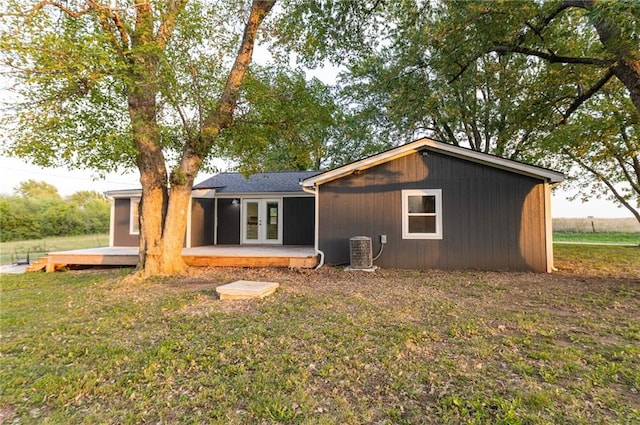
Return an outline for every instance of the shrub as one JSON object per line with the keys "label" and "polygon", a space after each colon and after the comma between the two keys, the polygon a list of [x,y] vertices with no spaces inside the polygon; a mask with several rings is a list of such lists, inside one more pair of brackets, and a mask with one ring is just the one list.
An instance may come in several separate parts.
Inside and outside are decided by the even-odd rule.
{"label": "shrub", "polygon": [[107,232],[109,227],[110,206],[108,200],[101,194],[97,192],[85,191],[77,192],[66,198],[62,198],[54,187],[43,182],[30,181],[21,183],[16,189],[14,195],[0,195],[0,241],[5,241],[29,239],[37,239],[52,236],[66,236],[101,233]]}

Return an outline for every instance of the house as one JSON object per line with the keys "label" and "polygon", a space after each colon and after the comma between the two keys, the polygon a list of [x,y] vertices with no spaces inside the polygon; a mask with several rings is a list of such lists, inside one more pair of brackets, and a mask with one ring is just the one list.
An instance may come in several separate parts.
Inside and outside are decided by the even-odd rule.
{"label": "house", "polygon": [[551,272],[553,268],[551,205],[550,188],[564,180],[562,173],[431,140],[424,138],[303,180],[304,189],[316,195],[316,249],[324,254],[324,261],[331,264],[349,263],[349,236],[364,235],[372,238],[375,252],[379,250],[381,236],[386,237],[385,249],[375,265],[396,268],[513,270]]}
{"label": "house", "polygon": [[[184,243],[186,248],[214,245],[314,245],[314,195],[304,192],[301,181],[320,173],[316,171],[303,171],[301,172],[282,172],[260,173],[246,178],[240,173],[220,173],[193,186],[191,207],[187,219],[187,232]],[[110,246],[139,246],[138,214],[138,205],[141,195],[141,189],[110,191],[105,194],[112,200],[110,235]]]}
{"label": "house", "polygon": [[267,244],[282,245],[314,245],[314,196],[303,191],[302,180],[317,175],[317,171],[303,171],[301,172],[277,172],[256,174],[246,178],[241,173],[220,173],[194,186],[191,218],[189,227],[191,239],[186,246]]}
{"label": "house", "polygon": [[[354,236],[370,236],[375,253],[382,248],[381,241],[386,241],[383,252],[375,264],[386,268],[523,270],[549,273],[553,267],[550,188],[564,180],[562,173],[423,138],[326,172],[293,172],[256,174],[247,179],[237,173],[220,173],[194,186],[185,242],[186,248],[211,245],[264,246],[313,245],[321,263],[338,265],[349,263],[349,239]],[[107,194],[112,200],[111,246],[138,246],[137,207],[140,191],[114,191]]]}

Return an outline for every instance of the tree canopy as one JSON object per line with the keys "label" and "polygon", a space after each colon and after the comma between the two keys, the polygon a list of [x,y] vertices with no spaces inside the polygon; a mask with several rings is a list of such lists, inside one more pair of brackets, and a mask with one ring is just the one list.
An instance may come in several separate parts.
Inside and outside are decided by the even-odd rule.
{"label": "tree canopy", "polygon": [[14,188],[14,195],[0,194],[0,241],[31,239],[37,239],[52,236],[61,236],[106,233],[109,228],[110,205],[108,200],[98,192],[88,191],[77,192],[64,198],[60,195],[55,187],[43,181],[28,180],[21,183]]}
{"label": "tree canopy", "polygon": [[353,114],[342,104],[338,92],[316,78],[308,79],[302,69],[289,69],[277,66],[254,66],[248,76],[242,90],[234,126],[223,131],[213,154],[235,160],[240,170],[246,173],[268,171],[317,170],[336,167],[378,151],[386,146],[372,139],[371,133],[359,116]]}
{"label": "tree canopy", "polygon": [[221,134],[221,138],[215,150],[220,156],[229,157],[237,161],[242,171],[277,171],[319,169],[326,156],[327,142],[339,123],[341,111],[328,87],[316,79],[307,80],[304,72],[300,70],[288,70],[283,68],[254,66],[247,78],[242,90],[235,125]]}
{"label": "tree canopy", "polygon": [[140,269],[146,274],[180,273],[185,268],[180,253],[186,227],[186,213],[193,181],[221,131],[231,126],[241,86],[251,61],[260,26],[276,1],[262,0],[230,2],[210,2],[195,0],[160,0],[152,2],[76,0],[58,3],[41,0],[20,1],[10,0],[1,10],[0,41],[1,60],[12,72],[11,76],[17,81],[21,100],[14,108],[15,113],[5,125],[9,136],[5,142],[12,154],[28,158],[40,165],[63,164],[67,166],[111,170],[135,164],[140,171],[142,190],[140,226]]}
{"label": "tree canopy", "polygon": [[[283,43],[298,52],[303,63],[314,64],[327,60],[345,67],[340,79],[342,94],[378,137],[392,145],[424,135],[446,142],[514,159],[530,161],[567,170],[577,166],[587,172],[579,173],[583,194],[593,196],[588,187],[606,188],[614,199],[638,217],[640,170],[637,166],[640,155],[634,138],[637,133],[637,123],[627,108],[640,109],[640,5],[636,2],[557,1],[508,3],[495,1],[437,1],[404,0],[396,2],[363,1],[359,3],[312,0],[292,5]],[[626,150],[600,149],[596,135],[612,134],[607,129],[624,119]],[[590,172],[583,155],[571,155],[578,146],[611,164],[597,174]],[[617,119],[610,119],[601,112],[607,109],[621,111]],[[330,38],[326,49],[317,34]]]}

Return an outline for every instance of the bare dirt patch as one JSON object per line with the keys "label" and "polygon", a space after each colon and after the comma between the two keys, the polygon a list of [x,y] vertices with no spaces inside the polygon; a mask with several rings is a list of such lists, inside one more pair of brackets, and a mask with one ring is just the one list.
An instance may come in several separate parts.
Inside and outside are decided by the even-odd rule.
{"label": "bare dirt patch", "polygon": [[[363,304],[374,303],[381,308],[395,309],[398,316],[403,314],[403,306],[415,304],[425,299],[434,300],[442,299],[444,304],[454,302],[470,311],[485,309],[500,309],[513,311],[534,309],[556,317],[575,317],[586,313],[575,307],[573,301],[593,297],[594,303],[623,311],[627,309],[624,305],[616,305],[615,294],[621,285],[628,289],[629,283],[640,291],[640,272],[636,279],[633,270],[620,276],[602,276],[598,270],[591,270],[587,267],[567,268],[553,274],[475,271],[408,270],[380,269],[374,273],[351,271],[346,271],[342,268],[326,266],[319,270],[294,270],[267,268],[258,269],[240,268],[191,268],[185,277],[172,280],[163,286],[170,291],[183,292],[197,292],[207,296],[202,299],[209,303],[216,301],[215,287],[237,280],[257,280],[278,282],[281,286],[272,297],[295,296],[326,296],[328,307],[339,303],[340,297],[362,300]],[[222,308],[226,311],[252,311],[260,303],[252,301],[222,302]],[[596,300],[604,295],[611,297],[609,306]],[[195,310],[201,309],[203,305],[194,305]]]}

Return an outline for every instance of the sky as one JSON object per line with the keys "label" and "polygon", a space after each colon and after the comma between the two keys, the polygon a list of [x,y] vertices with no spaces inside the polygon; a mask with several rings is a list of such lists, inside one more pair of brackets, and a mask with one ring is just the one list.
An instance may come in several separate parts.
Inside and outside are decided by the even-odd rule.
{"label": "sky", "polygon": [[[91,172],[76,170],[72,171],[61,168],[43,168],[28,164],[22,160],[15,158],[0,157],[0,193],[7,194],[13,193],[13,189],[21,182],[31,179],[39,181],[44,181],[56,187],[61,195],[66,196],[82,190],[89,190],[104,192],[110,190],[131,189],[140,188],[137,171],[127,174],[109,174],[103,179],[95,179]],[[558,217],[579,218],[583,217],[610,218],[617,218],[634,217],[627,209],[616,207],[613,202],[601,199],[583,203],[579,200],[573,201],[567,201],[567,196],[572,194],[561,190],[562,186],[552,194],[552,217]],[[200,174],[196,180],[197,183],[207,178],[211,174]]]}

